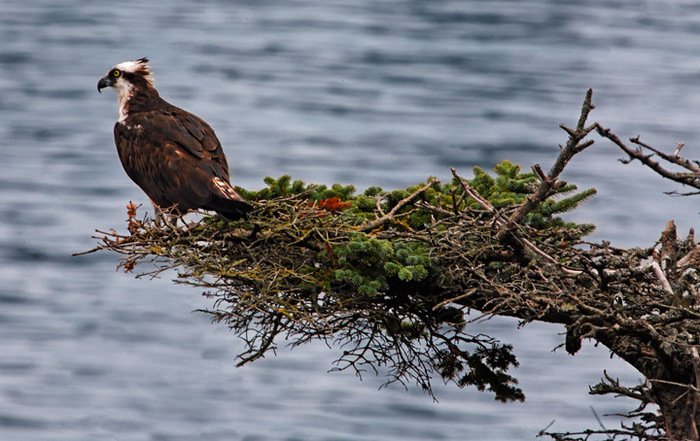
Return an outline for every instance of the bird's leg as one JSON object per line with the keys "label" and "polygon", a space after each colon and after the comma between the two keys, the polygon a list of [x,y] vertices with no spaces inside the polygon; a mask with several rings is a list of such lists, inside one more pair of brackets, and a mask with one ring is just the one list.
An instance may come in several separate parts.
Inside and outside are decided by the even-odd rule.
{"label": "bird's leg", "polygon": [[161,227],[164,226],[168,226],[172,228],[176,228],[177,216],[172,214],[169,210],[163,210],[162,208],[152,201],[151,200],[154,210],[154,220],[157,226]]}
{"label": "bird's leg", "polygon": [[183,226],[183,227],[186,231],[189,227],[188,223],[187,222],[184,218],[184,215],[186,214],[179,213],[175,215],[173,215],[172,219],[175,225],[176,225],[178,219],[179,220],[182,222]]}
{"label": "bird's leg", "polygon": [[157,225],[162,226],[166,226],[174,229],[178,229],[178,220],[181,221],[185,228],[188,226],[186,221],[184,218],[185,213],[183,213],[174,206],[164,209],[152,201],[151,202],[154,208],[155,214],[155,220]]}
{"label": "bird's leg", "polygon": [[153,218],[157,226],[162,226],[163,217],[164,217],[163,213],[159,206],[156,204],[151,200],[151,203],[154,209],[154,216]]}

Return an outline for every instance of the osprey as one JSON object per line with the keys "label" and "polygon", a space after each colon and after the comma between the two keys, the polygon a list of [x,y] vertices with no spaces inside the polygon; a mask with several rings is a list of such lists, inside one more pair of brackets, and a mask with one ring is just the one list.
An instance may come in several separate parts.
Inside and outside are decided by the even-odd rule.
{"label": "osprey", "polygon": [[176,214],[182,214],[195,209],[213,210],[226,219],[233,220],[243,217],[252,208],[230,184],[228,165],[223,149],[212,128],[202,119],[163,100],[155,88],[147,57],[117,64],[97,84],[98,91],[106,87],[116,88],[118,96],[119,116],[114,128],[115,142],[120,159],[126,173],[149,196],[157,211],[166,210]]}

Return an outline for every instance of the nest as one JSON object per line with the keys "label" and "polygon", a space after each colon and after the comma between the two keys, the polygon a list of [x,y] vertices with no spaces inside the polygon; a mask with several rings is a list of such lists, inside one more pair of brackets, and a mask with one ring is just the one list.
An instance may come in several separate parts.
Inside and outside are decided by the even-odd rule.
{"label": "nest", "polygon": [[[431,394],[434,375],[463,387],[469,385],[493,392],[497,400],[523,400],[525,396],[508,370],[518,364],[511,347],[479,332],[473,322],[496,314],[566,325],[565,349],[574,355],[584,339],[594,339],[630,363],[650,380],[645,386],[626,388],[607,376],[592,392],[621,394],[638,399],[642,405],[630,414],[648,422],[612,434],[659,440],[669,427],[668,413],[677,412],[678,421],[694,417],[700,371],[696,348],[700,334],[699,292],[699,249],[692,235],[680,240],[671,222],[656,245],[643,249],[621,249],[583,241],[593,225],[566,223],[558,215],[571,210],[596,192],[592,189],[582,191],[558,178],[570,159],[594,143],[584,140],[593,129],[617,143],[621,141],[598,124],[584,125],[592,107],[590,90],[576,129],[564,128],[570,136],[551,170],[545,174],[537,165],[528,174],[506,161],[496,166],[494,177],[475,167],[473,180],[464,179],[453,169],[451,182],[444,184],[434,178],[405,190],[386,192],[375,186],[356,196],[354,187],[306,185],[287,176],[266,180],[268,187],[255,193],[240,190],[256,207],[247,219],[229,223],[212,216],[178,227],[177,218],[138,219],[135,206],[128,207],[128,234],[100,230],[98,250],[109,250],[124,255],[120,265],[127,272],[146,261],[156,265],[143,274],[154,275],[175,267],[178,282],[200,287],[214,302],[207,312],[246,342],[239,365],[272,353],[283,340],[294,346],[318,339],[341,349],[334,369],[352,369],[360,375],[367,370],[386,373],[389,382],[416,382]],[[661,405],[663,416],[643,410],[649,402]],[[481,317],[467,322],[465,312],[480,311]],[[562,440],[570,435],[549,434]]]}

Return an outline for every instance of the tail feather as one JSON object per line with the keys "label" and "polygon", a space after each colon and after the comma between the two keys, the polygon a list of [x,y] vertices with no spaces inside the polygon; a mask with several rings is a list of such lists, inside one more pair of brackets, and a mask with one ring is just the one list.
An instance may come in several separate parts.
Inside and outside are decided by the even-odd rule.
{"label": "tail feather", "polygon": [[209,204],[203,208],[215,211],[221,216],[228,220],[236,220],[245,217],[253,208],[226,180],[216,177],[212,181],[217,191]]}
{"label": "tail feather", "polygon": [[244,201],[234,200],[225,200],[225,207],[221,204],[217,204],[217,207],[212,207],[215,212],[227,220],[232,221],[246,217],[248,212],[250,212],[253,208],[251,205]]}

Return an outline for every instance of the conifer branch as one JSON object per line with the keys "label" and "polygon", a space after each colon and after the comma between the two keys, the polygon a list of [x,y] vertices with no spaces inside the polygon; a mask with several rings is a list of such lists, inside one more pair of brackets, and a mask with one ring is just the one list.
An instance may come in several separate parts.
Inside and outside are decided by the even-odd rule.
{"label": "conifer branch", "polygon": [[585,126],[589,114],[595,107],[592,103],[592,90],[588,88],[576,129],[571,129],[563,125],[559,126],[569,134],[569,138],[550,171],[546,176],[539,172],[541,182],[536,192],[531,195],[526,202],[513,213],[497,234],[497,239],[502,240],[509,234],[513,227],[522,221],[528,214],[563,187],[567,183],[558,181],[559,176],[569,162],[573,157],[593,144],[593,140],[582,141],[597,125]]}
{"label": "conifer branch", "polygon": [[[560,433],[541,432],[557,440],[589,439],[593,435],[644,440],[697,439],[697,423],[700,419],[700,363],[697,349],[700,332],[700,249],[692,234],[681,240],[670,222],[657,245],[630,249],[612,248],[609,243],[583,242],[592,226],[567,222],[556,215],[573,209],[594,194],[594,190],[578,191],[558,178],[571,159],[594,143],[586,137],[594,130],[661,175],[700,189],[697,163],[680,158],[680,150],[667,156],[637,140],[638,150],[629,149],[615,134],[596,123],[585,126],[593,106],[589,89],[575,130],[562,125],[569,138],[547,175],[536,165],[530,173],[521,173],[519,167],[505,160],[494,168],[495,178],[475,166],[473,179],[464,179],[452,168],[453,182],[443,185],[433,178],[409,189],[386,192],[375,186],[356,196],[354,186],[307,185],[288,176],[265,179],[268,187],[256,192],[239,191],[257,207],[247,219],[232,223],[208,216],[183,228],[146,218],[138,219],[132,203],[127,210],[127,235],[113,230],[97,231],[97,248],[122,254],[121,269],[132,272],[137,265],[149,264],[147,275],[156,276],[170,267],[178,270],[177,282],[199,287],[214,301],[207,312],[245,341],[240,365],[274,352],[284,339],[293,347],[316,339],[343,349],[334,367],[358,372],[387,372],[388,382],[415,383],[432,395],[431,381],[437,375],[459,387],[474,386],[506,402],[525,398],[510,370],[519,365],[511,347],[479,332],[478,321],[465,319],[464,312],[477,310],[486,318],[497,315],[561,324],[566,327],[565,349],[574,355],[588,338],[627,361],[649,380],[640,386],[626,387],[607,376],[591,393],[624,395],[639,401],[638,409],[627,414],[635,422],[622,428]],[[651,159],[654,155],[689,172],[675,175]],[[574,193],[555,202],[552,197]],[[653,404],[659,412],[643,410]]]}

